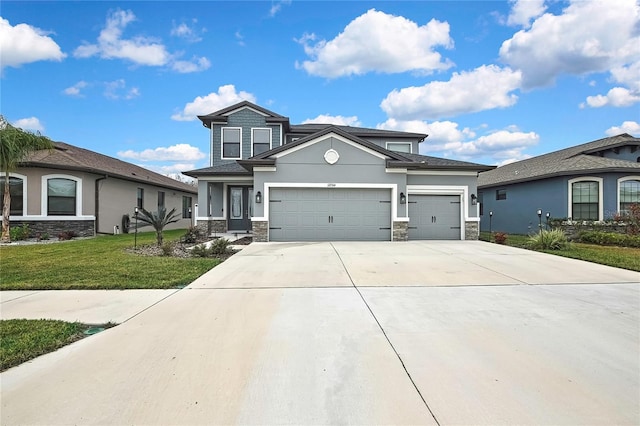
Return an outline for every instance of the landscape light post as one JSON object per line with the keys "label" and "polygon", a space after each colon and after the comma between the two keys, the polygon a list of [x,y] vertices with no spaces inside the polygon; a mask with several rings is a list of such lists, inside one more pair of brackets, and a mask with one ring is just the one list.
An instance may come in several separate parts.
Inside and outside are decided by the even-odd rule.
{"label": "landscape light post", "polygon": [[546,224],[547,230],[550,230],[550,224],[549,226],[550,216],[550,212],[546,212]]}
{"label": "landscape light post", "polygon": [[490,235],[492,232],[492,221],[493,211],[491,211],[489,212],[490,226]]}
{"label": "landscape light post", "polygon": [[138,229],[137,225],[138,221],[138,207],[136,206],[134,210],[135,221],[134,240],[134,250],[137,250],[137,233]]}
{"label": "landscape light post", "polygon": [[540,234],[542,231],[542,227],[541,223],[542,211],[543,210],[539,209],[537,210],[537,214],[539,218],[539,226]]}

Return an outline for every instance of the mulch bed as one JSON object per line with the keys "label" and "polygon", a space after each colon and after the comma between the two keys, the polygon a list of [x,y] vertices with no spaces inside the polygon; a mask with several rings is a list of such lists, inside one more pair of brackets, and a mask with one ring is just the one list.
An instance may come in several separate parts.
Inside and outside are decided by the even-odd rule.
{"label": "mulch bed", "polygon": [[[170,245],[171,251],[167,253],[163,247],[159,247],[155,244],[147,245],[139,245],[136,249],[130,248],[124,249],[129,253],[144,256],[163,256],[179,258],[192,258],[191,252],[188,248],[211,241],[211,239],[202,239],[204,240],[193,243],[184,243],[176,242]],[[230,245],[249,245],[252,241],[252,237],[244,237],[230,243]],[[229,249],[228,253],[217,258],[224,260],[235,254],[238,250]]]}

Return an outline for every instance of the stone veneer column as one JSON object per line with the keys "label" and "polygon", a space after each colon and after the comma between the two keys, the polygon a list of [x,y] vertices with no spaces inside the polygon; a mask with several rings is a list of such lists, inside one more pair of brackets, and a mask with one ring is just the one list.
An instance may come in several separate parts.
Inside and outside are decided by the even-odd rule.
{"label": "stone veneer column", "polygon": [[478,240],[479,238],[479,222],[475,221],[470,221],[465,223],[465,240]]}
{"label": "stone veneer column", "polygon": [[226,220],[201,220],[197,222],[196,227],[199,231],[206,235],[211,235],[215,233],[224,233],[227,229]]}
{"label": "stone veneer column", "polygon": [[393,222],[393,230],[392,241],[408,241],[408,222],[404,221]]}
{"label": "stone veneer column", "polygon": [[268,229],[269,221],[252,221],[253,242],[268,242]]}

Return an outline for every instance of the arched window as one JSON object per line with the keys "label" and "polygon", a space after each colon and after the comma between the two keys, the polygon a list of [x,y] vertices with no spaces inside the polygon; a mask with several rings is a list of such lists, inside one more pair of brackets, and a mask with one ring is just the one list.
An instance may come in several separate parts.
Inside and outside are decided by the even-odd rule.
{"label": "arched window", "polygon": [[47,215],[52,216],[76,216],[76,211],[77,183],[75,180],[64,178],[51,178],[47,180]]}
{"label": "arched window", "polygon": [[[10,216],[22,216],[25,214],[24,209],[24,179],[16,176],[9,176],[9,188],[11,201],[10,202]],[[0,204],[4,209],[4,196],[6,176],[0,176]]]}
{"label": "arched window", "polygon": [[640,176],[633,176],[631,177],[623,178],[618,181],[619,212],[622,214],[630,214],[630,205],[635,203],[640,205]]}
{"label": "arched window", "polygon": [[602,208],[602,194],[601,190],[602,184],[602,178],[588,177],[573,179],[569,181],[569,216],[574,220],[582,220],[597,221],[602,220],[603,213]]}

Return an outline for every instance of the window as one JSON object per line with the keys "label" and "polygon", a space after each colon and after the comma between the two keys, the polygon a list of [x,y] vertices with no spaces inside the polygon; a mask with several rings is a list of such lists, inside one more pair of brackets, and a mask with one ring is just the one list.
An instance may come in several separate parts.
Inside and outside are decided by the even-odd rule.
{"label": "window", "polygon": [[[23,193],[23,179],[15,177],[9,177],[9,190],[11,199],[10,204],[10,215],[22,216],[24,214]],[[4,207],[5,176],[0,177],[0,205]]]}
{"label": "window", "polygon": [[241,159],[241,128],[222,128],[222,159]]}
{"label": "window", "polygon": [[[623,180],[619,181],[619,212],[622,214],[630,214],[630,205],[636,203],[640,204],[640,179],[630,178],[632,179]],[[13,198],[12,200],[12,208],[13,206]]]}
{"label": "window", "polygon": [[161,191],[158,191],[158,201],[157,203],[158,211],[165,208],[165,192]]}
{"label": "window", "polygon": [[571,183],[571,217],[575,220],[599,220],[599,182],[595,181],[580,181]]}
{"label": "window", "polygon": [[409,142],[386,142],[386,149],[391,151],[403,153],[412,153],[412,144]]}
{"label": "window", "polygon": [[496,191],[496,200],[506,200],[507,198],[507,193],[506,189],[499,189],[497,190]]}
{"label": "window", "polygon": [[182,198],[182,218],[192,218],[192,213],[191,209],[192,203],[192,197],[184,196]]}
{"label": "window", "polygon": [[76,216],[76,194],[77,182],[73,180],[64,178],[51,178],[47,180],[47,215],[59,216]]}
{"label": "window", "polygon": [[144,189],[142,188],[137,188],[137,207],[140,209],[144,208]]}
{"label": "window", "polygon": [[252,156],[258,155],[271,149],[271,129],[267,128],[252,128]]}

